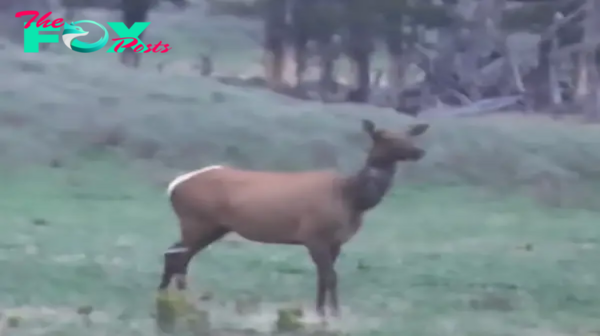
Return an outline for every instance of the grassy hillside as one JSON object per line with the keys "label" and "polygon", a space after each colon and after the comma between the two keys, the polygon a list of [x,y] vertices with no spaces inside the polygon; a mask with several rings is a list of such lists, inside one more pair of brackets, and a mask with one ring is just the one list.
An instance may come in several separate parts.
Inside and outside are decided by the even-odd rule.
{"label": "grassy hillside", "polygon": [[[157,73],[152,66],[162,59],[150,58],[141,72],[124,69],[106,55],[75,55],[58,50],[45,54],[23,55],[17,47],[9,46],[0,51],[0,72],[6,80],[0,82],[0,270],[0,309],[12,335],[153,335],[153,302],[164,249],[177,238],[176,224],[163,195],[163,184],[178,172],[208,164],[227,163],[247,168],[293,170],[332,166],[348,172],[358,168],[369,142],[360,131],[360,118],[370,118],[382,126],[399,129],[420,121],[385,110],[362,106],[301,103],[266,92],[229,87],[184,73]],[[421,140],[429,155],[421,162],[404,166],[393,191],[384,204],[369,214],[364,229],[346,248],[338,266],[344,317],[331,328],[353,335],[592,335],[600,330],[597,318],[600,308],[598,255],[600,208],[600,128],[514,116],[488,118],[431,121],[431,131]],[[210,313],[214,328],[254,329],[264,334],[272,329],[277,308],[300,303],[310,311],[314,294],[314,270],[303,248],[268,246],[229,240],[216,244],[194,261],[191,275],[195,296],[209,290],[215,297],[200,305]],[[254,56],[240,57],[239,50],[252,50],[240,23],[225,25],[223,21],[189,21],[187,31],[177,27],[184,21],[171,12],[157,19],[157,34],[188,42],[189,49],[167,56],[173,60],[189,58],[214,42],[194,38],[214,39],[220,31],[224,68],[234,71],[256,65]],[[235,302],[258,299],[258,307],[247,316],[235,313]],[[92,306],[94,311],[86,320],[77,314],[77,307]]]}
{"label": "grassy hillside", "polygon": [[[161,74],[151,69],[139,71],[117,68],[116,60],[101,54],[78,58],[68,54],[30,54],[25,56],[17,49],[7,49],[2,55],[2,71],[13,80],[0,84],[2,101],[0,142],[5,163],[18,166],[22,162],[49,164],[58,161],[65,164],[72,159],[109,150],[179,169],[186,169],[217,162],[227,162],[249,168],[290,170],[332,166],[348,171],[358,168],[368,144],[367,137],[360,132],[360,118],[369,118],[386,127],[400,129],[416,121],[388,110],[345,104],[326,106],[315,103],[302,103],[263,91],[224,86],[211,80],[187,75]],[[600,153],[597,149],[600,137],[597,126],[586,126],[513,116],[514,117],[429,121],[432,129],[422,141],[428,152],[427,158],[418,164],[407,165],[401,177],[405,182],[414,181],[427,184],[448,184],[465,183],[513,192],[516,187],[559,205],[599,208],[598,199],[593,196],[600,173]]]}

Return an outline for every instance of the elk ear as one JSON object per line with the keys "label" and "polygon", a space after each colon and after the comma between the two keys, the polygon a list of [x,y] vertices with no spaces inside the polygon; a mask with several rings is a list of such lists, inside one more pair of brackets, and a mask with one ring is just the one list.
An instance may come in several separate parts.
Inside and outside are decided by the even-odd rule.
{"label": "elk ear", "polygon": [[429,127],[429,125],[427,124],[417,124],[412,126],[411,126],[407,132],[409,136],[418,136],[424,133]]}
{"label": "elk ear", "polygon": [[371,120],[363,119],[362,122],[362,126],[364,131],[372,137],[374,137],[376,131],[375,130],[375,125]]}

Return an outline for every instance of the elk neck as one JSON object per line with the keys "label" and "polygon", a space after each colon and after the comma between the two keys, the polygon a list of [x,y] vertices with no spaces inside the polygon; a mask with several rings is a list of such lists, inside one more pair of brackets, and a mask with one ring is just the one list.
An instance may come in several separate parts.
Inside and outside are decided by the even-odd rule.
{"label": "elk neck", "polygon": [[356,173],[347,177],[345,183],[345,196],[355,211],[362,212],[369,210],[378,205],[389,190],[392,185],[397,168],[396,163],[385,160],[377,160],[370,157],[364,166]]}

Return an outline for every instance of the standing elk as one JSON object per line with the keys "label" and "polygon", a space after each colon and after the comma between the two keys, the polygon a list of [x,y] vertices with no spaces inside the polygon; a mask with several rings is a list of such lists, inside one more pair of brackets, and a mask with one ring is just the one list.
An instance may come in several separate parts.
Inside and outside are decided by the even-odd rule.
{"label": "standing elk", "polygon": [[173,210],[179,220],[181,240],[170,247],[164,254],[164,269],[158,290],[166,290],[174,277],[179,291],[187,288],[186,274],[190,260],[200,251],[229,233],[234,232],[251,241],[270,244],[302,245],[306,247],[316,267],[317,275],[316,312],[324,318],[326,301],[333,315],[339,316],[337,288],[337,276],[334,266],[343,244],[350,240],[361,227],[364,213],[378,205],[392,185],[398,162],[420,160],[426,152],[414,144],[413,138],[422,134],[430,127],[426,124],[414,125],[404,132],[393,132],[376,128],[372,121],[363,120],[363,129],[371,138],[372,144],[363,167],[354,174],[346,176],[334,171],[280,172],[251,171],[221,166],[212,166],[182,175],[171,182],[167,191]]}

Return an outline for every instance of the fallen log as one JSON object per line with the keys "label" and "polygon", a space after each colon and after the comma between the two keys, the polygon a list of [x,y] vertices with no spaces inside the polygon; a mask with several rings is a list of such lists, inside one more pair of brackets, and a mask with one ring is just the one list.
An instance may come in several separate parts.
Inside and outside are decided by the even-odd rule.
{"label": "fallen log", "polygon": [[502,97],[479,100],[469,105],[465,106],[450,108],[447,107],[435,108],[422,111],[418,114],[418,118],[423,119],[448,118],[463,117],[468,117],[479,116],[485,114],[493,113],[516,104],[522,99],[521,95],[516,95],[514,96]]}

